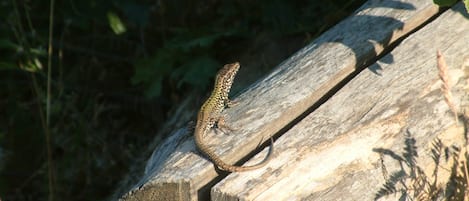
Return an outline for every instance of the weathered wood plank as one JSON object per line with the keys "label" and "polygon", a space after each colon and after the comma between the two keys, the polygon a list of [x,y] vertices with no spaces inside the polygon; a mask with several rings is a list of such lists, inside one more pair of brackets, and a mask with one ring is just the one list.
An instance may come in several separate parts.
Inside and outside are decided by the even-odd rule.
{"label": "weathered wood plank", "polygon": [[[440,49],[446,57],[451,68],[450,75],[459,88],[454,96],[456,101],[462,100],[469,92],[467,88],[467,79],[469,71],[469,20],[463,5],[459,5],[447,11],[432,22],[406,39],[390,53],[362,72],[330,99],[275,141],[276,149],[273,160],[262,170],[245,173],[233,173],[212,188],[212,200],[373,200],[380,187],[384,184],[379,155],[372,149],[383,148],[388,149],[400,154],[404,145],[404,135],[408,134],[416,139],[420,163],[431,170],[432,159],[428,149],[435,136],[446,139],[449,144],[462,142],[463,132],[447,132],[455,124],[455,120],[447,105],[441,92],[436,63],[436,50]],[[396,161],[389,158],[388,172],[398,170]],[[399,197],[391,196],[391,200],[395,200]],[[261,158],[256,155],[255,160]],[[382,69],[377,72],[373,69]]]}
{"label": "weathered wood plank", "polygon": [[[373,60],[387,46],[437,13],[438,9],[429,1],[412,0],[402,1],[376,1],[370,0],[352,16],[343,21],[309,45],[298,52],[282,64],[268,76],[248,89],[248,90],[235,99],[240,103],[234,108],[227,109],[227,121],[231,126],[240,129],[229,135],[211,133],[207,139],[217,154],[228,162],[233,163],[238,161],[254,150],[262,143],[304,112],[314,104],[329,91],[363,64]],[[216,171],[212,164],[195,151],[193,142],[189,132],[178,131],[179,136],[172,139],[156,150],[149,162],[144,176],[134,189],[121,199],[126,200],[140,200],[144,199],[159,200],[167,199],[162,195],[179,195],[173,199],[190,200],[205,199],[212,184],[222,178]],[[163,149],[170,148],[171,152]]]}

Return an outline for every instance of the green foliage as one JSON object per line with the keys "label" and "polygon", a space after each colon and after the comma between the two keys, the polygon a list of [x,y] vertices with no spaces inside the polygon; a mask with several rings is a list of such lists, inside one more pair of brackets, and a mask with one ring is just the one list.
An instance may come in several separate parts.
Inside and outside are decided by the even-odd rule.
{"label": "green foliage", "polygon": [[451,6],[455,4],[458,0],[433,0],[434,3],[440,6]]}
{"label": "green foliage", "polygon": [[115,34],[119,35],[127,31],[125,26],[118,16],[113,12],[108,12],[107,15],[107,19],[108,17],[109,24],[111,28]]}
{"label": "green foliage", "polygon": [[[440,6],[451,6],[455,4],[458,0],[433,0],[434,3]],[[469,0],[463,0],[461,1],[465,4],[466,12],[468,12],[469,14]]]}
{"label": "green foliage", "polygon": [[[173,80],[177,80],[177,86],[179,89],[182,85],[187,84],[202,89],[207,87],[209,83],[210,77],[214,75],[221,64],[208,54],[209,48],[213,46],[216,41],[228,36],[232,35],[231,31],[226,33],[219,33],[197,37],[191,37],[191,34],[181,35],[168,42],[165,46],[158,50],[154,56],[137,60],[135,64],[136,70],[132,80],[132,84],[144,84],[146,87],[145,93],[146,97],[151,98],[161,95],[161,91],[164,79],[167,78]],[[191,55],[197,55],[196,57]]]}
{"label": "green foliage", "polygon": [[207,56],[198,58],[194,60],[184,63],[181,67],[177,69],[172,73],[172,77],[176,78],[177,80],[181,80],[177,84],[179,87],[185,83],[188,83],[192,85],[197,86],[205,87],[209,85],[209,76],[210,76],[216,73],[216,71],[220,65],[217,61],[207,55]]}

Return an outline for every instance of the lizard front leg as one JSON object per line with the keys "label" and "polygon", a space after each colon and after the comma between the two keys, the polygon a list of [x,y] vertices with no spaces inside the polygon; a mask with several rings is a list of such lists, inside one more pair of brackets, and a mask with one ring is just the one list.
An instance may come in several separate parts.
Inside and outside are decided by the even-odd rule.
{"label": "lizard front leg", "polygon": [[238,105],[239,102],[237,101],[233,101],[229,99],[226,99],[225,104],[226,107],[230,108],[234,106]]}

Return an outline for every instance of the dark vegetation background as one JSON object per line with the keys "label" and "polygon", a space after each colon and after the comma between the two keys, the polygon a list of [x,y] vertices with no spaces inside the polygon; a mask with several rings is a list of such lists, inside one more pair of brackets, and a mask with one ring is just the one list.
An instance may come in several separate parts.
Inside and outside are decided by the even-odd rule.
{"label": "dark vegetation background", "polygon": [[[240,61],[242,66],[240,74],[235,82],[235,92],[241,90],[360,6],[365,0],[308,1],[304,0],[261,0],[257,1],[239,0],[207,0],[203,1],[173,0],[134,1],[130,0],[78,0],[55,1],[52,25],[50,21],[51,2],[44,0],[0,0],[0,199],[5,201],[16,200],[104,200],[112,198],[133,181],[125,179],[129,172],[140,172],[152,149],[176,126],[183,126],[190,120],[195,118],[196,112],[211,88],[214,74],[225,63]],[[49,26],[53,27],[51,62],[52,72],[48,74]],[[48,79],[50,79],[50,93],[48,93]]]}

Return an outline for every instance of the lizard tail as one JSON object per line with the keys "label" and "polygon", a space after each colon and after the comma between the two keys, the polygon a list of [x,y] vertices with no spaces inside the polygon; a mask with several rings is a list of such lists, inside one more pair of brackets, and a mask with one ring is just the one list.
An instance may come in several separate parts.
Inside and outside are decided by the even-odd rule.
{"label": "lizard tail", "polygon": [[256,169],[260,168],[264,166],[271,160],[274,150],[274,142],[272,136],[270,139],[271,143],[268,155],[266,157],[263,161],[258,164],[250,166],[237,166],[228,164],[223,161],[220,157],[216,155],[214,151],[213,151],[200,140],[202,140],[200,136],[199,135],[195,135],[195,141],[198,148],[211,159],[216,166],[222,170],[229,172],[242,172]]}

